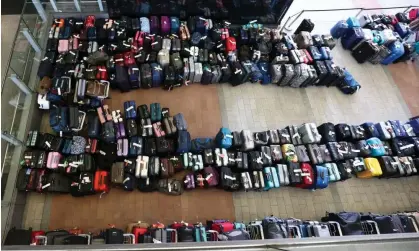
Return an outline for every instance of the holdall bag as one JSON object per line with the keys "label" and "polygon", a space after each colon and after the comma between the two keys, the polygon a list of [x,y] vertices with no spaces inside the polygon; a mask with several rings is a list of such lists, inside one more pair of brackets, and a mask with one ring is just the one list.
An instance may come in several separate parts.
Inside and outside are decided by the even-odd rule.
{"label": "holdall bag", "polygon": [[228,128],[220,128],[220,129],[215,138],[215,141],[218,146],[222,148],[226,148],[227,149],[231,147],[233,143],[233,136],[231,132]]}

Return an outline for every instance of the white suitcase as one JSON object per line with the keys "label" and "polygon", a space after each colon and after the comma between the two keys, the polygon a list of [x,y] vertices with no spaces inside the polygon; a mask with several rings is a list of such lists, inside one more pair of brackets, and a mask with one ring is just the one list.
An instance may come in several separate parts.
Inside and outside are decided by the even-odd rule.
{"label": "white suitcase", "polygon": [[323,224],[317,224],[319,225],[312,225],[314,234],[316,237],[330,237],[330,233],[329,228],[327,225]]}
{"label": "white suitcase", "polygon": [[277,164],[276,166],[278,175],[279,177],[280,184],[281,186],[285,186],[289,185],[289,175],[287,165],[283,164]]}
{"label": "white suitcase", "polygon": [[160,64],[162,68],[164,68],[170,64],[170,51],[168,50],[161,50],[158,52],[157,59],[158,63]]}
{"label": "white suitcase", "polygon": [[167,38],[164,38],[162,44],[162,49],[165,50],[166,50],[170,51],[171,47],[171,40]]}
{"label": "white suitcase", "polygon": [[203,160],[202,155],[198,154],[200,155],[194,155],[192,156],[193,162],[193,171],[203,170]]}
{"label": "white suitcase", "polygon": [[318,131],[317,128],[316,124],[312,123],[303,123],[298,129],[298,131],[304,144],[320,143],[321,139],[321,136]]}
{"label": "white suitcase", "polygon": [[148,176],[148,167],[149,157],[147,156],[141,156],[141,155],[137,157],[136,162],[135,176],[138,178],[147,178]]}
{"label": "white suitcase", "polygon": [[187,153],[183,153],[182,157],[183,159],[183,164],[185,169],[191,169],[193,166],[194,165],[193,160],[193,154],[189,152]]}
{"label": "white suitcase", "polygon": [[227,150],[223,148],[215,148],[214,152],[215,158],[215,160],[216,166],[220,167],[229,165],[228,164],[228,159]]}
{"label": "white suitcase", "polygon": [[251,175],[247,172],[243,172],[245,173],[241,173],[241,182],[243,186],[243,187],[245,190],[246,191],[253,188],[252,183],[250,176]]}
{"label": "white suitcase", "polygon": [[359,18],[358,20],[361,27],[365,27],[366,25],[371,23],[373,22],[372,18],[369,14],[365,14],[367,15],[364,15],[360,17]]}
{"label": "white suitcase", "polygon": [[192,84],[194,82],[195,70],[195,63],[193,57],[189,57],[188,61],[189,63],[189,83],[187,84]]}

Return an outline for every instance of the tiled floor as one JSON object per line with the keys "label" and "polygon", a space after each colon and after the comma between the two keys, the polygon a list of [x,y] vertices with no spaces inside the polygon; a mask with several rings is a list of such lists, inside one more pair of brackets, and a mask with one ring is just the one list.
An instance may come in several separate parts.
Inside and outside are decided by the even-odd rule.
{"label": "tiled floor", "polygon": [[[414,70],[392,75],[399,85],[395,85],[392,78],[384,67],[378,65],[364,64],[360,65],[345,51],[338,45],[333,51],[335,63],[346,67],[362,85],[361,89],[356,95],[346,96],[342,94],[335,88],[321,88],[315,87],[304,89],[282,88],[272,85],[262,87],[258,84],[247,84],[237,87],[232,87],[228,85],[221,85],[219,91],[222,121],[223,125],[235,130],[248,129],[255,131],[285,127],[287,125],[313,121],[319,124],[328,121],[332,122],[361,123],[367,121],[377,121],[391,119],[407,120],[410,114],[397,86],[403,91],[404,95],[410,95],[412,102],[408,100],[410,107],[414,107],[419,97],[419,92],[412,92],[406,84],[419,82]],[[264,193],[250,192],[238,192],[234,194],[234,202],[237,220],[247,221],[271,214],[285,216],[293,216],[299,218],[314,218],[318,219],[327,211],[346,210],[385,212],[414,209],[419,205],[419,176],[404,179],[392,180],[360,180],[354,179],[341,183],[333,184],[326,190],[313,192],[291,188],[281,188]],[[392,66],[395,70],[405,68],[403,64]]]}

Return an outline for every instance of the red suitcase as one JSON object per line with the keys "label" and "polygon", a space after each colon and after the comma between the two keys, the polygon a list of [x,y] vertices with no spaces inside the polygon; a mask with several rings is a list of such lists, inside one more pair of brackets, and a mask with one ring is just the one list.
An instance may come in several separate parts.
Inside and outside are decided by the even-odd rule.
{"label": "red suitcase", "polygon": [[96,171],[95,175],[94,184],[94,188],[95,192],[102,193],[108,193],[110,189],[110,173],[106,171],[102,171],[98,170],[100,171]]}
{"label": "red suitcase", "polygon": [[305,188],[309,188],[313,187],[314,177],[314,173],[312,168],[310,164],[306,163],[301,163],[300,167],[301,167],[302,172],[301,174],[302,178],[302,182],[301,184],[297,184],[296,187]]}
{"label": "red suitcase", "polygon": [[148,231],[148,229],[146,228],[142,228],[138,226],[134,226],[132,229],[132,233],[135,237],[135,243],[139,243],[139,240],[140,236],[145,235]]}
{"label": "red suitcase", "polygon": [[39,231],[32,231],[31,238],[31,243],[35,245],[43,245],[45,244],[40,242],[41,240],[36,237],[41,236],[45,236],[45,232],[41,230],[37,230]]}
{"label": "red suitcase", "polygon": [[222,223],[216,223],[212,224],[211,229],[217,231],[218,233],[229,232],[233,230],[235,225],[230,222],[224,222]]}

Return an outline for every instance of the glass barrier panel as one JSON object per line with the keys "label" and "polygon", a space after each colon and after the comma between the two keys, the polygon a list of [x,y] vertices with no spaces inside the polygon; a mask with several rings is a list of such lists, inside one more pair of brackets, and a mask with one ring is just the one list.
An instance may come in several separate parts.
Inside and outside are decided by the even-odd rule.
{"label": "glass barrier panel", "polygon": [[1,157],[2,161],[1,178],[1,198],[3,201],[5,189],[7,184],[7,178],[8,180],[10,170],[12,166],[12,158],[15,150],[15,146],[2,139],[1,142]]}

